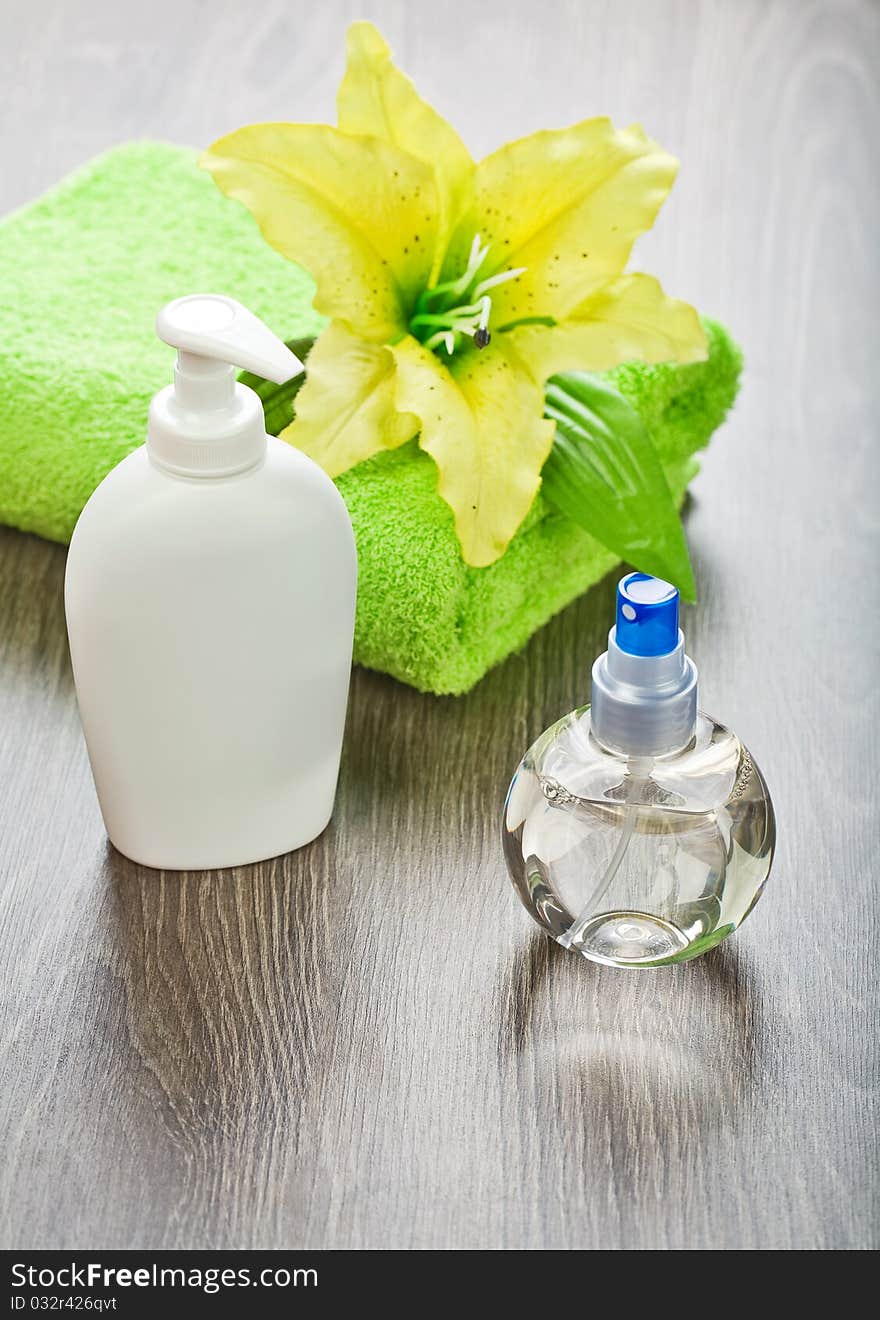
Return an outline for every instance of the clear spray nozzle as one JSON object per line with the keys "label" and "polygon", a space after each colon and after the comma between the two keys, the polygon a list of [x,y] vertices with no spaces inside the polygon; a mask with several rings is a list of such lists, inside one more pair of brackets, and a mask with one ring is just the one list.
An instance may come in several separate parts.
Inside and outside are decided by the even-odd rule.
{"label": "clear spray nozzle", "polygon": [[625,576],[618,585],[616,621],[610,633],[608,648],[594,663],[592,677],[591,727],[594,734],[606,748],[632,756],[661,756],[683,748],[693,736],[697,710],[697,673],[692,661],[685,654],[683,635],[679,627],[679,593],[673,585],[638,571]]}

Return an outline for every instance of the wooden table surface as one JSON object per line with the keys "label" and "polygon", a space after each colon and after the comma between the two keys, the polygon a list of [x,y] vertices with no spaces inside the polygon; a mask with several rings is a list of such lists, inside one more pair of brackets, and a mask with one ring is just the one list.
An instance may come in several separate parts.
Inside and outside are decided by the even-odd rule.
{"label": "wooden table surface", "polygon": [[614,581],[604,581],[463,699],[430,699],[375,673],[355,672],[337,810],[330,830],[310,848],[263,865],[216,874],[161,874],[128,863],[106,844],[75,709],[62,610],[63,547],[0,530],[0,868],[2,872],[2,1243],[22,1247],[530,1247],[861,1248],[877,1244],[877,649],[878,171],[880,8],[790,0],[593,2],[320,3],[154,0],[144,6],[5,1],[0,56],[0,210],[23,203],[98,149],[136,135],[203,143],[250,119],[332,117],[345,22],[363,11],[382,25],[404,65],[480,154],[505,138],[597,112],[642,122],[684,161],[674,197],[637,257],[674,291],[729,322],[749,361],[740,404],[709,452],[686,518],[701,600],[685,619],[690,651],[701,668],[704,706],[740,731],[766,773],[777,806],[780,848],[765,896],[741,933],[713,954],[681,968],[637,974],[596,967],[548,943],[530,923],[507,882],[497,835],[506,782],[524,748],[552,719],[588,698],[588,668],[608,628]]}

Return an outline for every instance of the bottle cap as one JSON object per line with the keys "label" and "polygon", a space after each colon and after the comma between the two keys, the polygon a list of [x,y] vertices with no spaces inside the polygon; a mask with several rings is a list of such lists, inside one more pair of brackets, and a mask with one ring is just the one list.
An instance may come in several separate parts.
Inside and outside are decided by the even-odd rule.
{"label": "bottle cap", "polygon": [[667,654],[677,646],[679,631],[679,591],[669,583],[640,572],[633,572],[624,577],[617,586],[616,641],[621,650],[633,655],[650,656]]}
{"label": "bottle cap", "polygon": [[609,633],[608,650],[595,661],[592,674],[591,732],[608,749],[628,755],[658,757],[684,748],[694,735],[697,715],[697,669],[684,650],[684,637],[679,627],[679,591],[667,582],[639,572],[626,575],[618,584],[616,624]]}
{"label": "bottle cap", "polygon": [[254,391],[235,380],[236,365],[280,384],[304,370],[301,362],[266,325],[234,299],[218,294],[195,294],[177,299],[162,308],[155,323],[158,337],[179,351],[172,384],[157,394],[150,405],[147,445],[151,458],[161,466],[181,475],[226,476],[245,470],[260,461],[266,449],[265,421],[261,401]]}

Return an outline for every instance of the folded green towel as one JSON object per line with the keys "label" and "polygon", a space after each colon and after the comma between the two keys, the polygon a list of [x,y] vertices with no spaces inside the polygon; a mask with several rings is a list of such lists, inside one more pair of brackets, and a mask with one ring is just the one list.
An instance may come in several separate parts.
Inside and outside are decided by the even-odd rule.
{"label": "folded green towel", "polygon": [[[191,290],[222,291],[242,300],[284,338],[315,334],[322,322],[311,308],[312,281],[263,241],[249,212],[223,196],[187,149],[146,142],[117,148],[87,165],[40,199],[0,224],[0,521],[60,541],[68,541],[81,507],[103,476],[143,439],[150,396],[170,378],[172,354],[154,335],[154,316],[164,302]],[[489,568],[471,569],[461,560],[450,511],[437,494],[434,463],[412,443],[362,464],[337,480],[355,525],[360,573],[355,660],[434,693],[461,693],[615,564],[616,557],[564,517],[549,510],[540,497],[504,556]],[[650,367],[632,363],[609,374],[649,424],[674,491],[680,495],[696,468],[691,454],[705,444],[735,398],[741,355],[722,327],[706,321],[711,353],[705,364]]]}

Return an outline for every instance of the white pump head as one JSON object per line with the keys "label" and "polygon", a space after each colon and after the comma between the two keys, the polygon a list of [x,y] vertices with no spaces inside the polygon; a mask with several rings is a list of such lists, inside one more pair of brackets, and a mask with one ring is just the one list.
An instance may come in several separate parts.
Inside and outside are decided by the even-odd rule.
{"label": "white pump head", "polygon": [[179,350],[173,384],[155,395],[150,407],[147,442],[150,455],[159,465],[184,476],[223,476],[242,471],[259,462],[267,447],[262,403],[254,391],[235,381],[236,365],[277,383],[282,383],[304,370],[301,362],[267,326],[234,299],[216,294],[184,296],[166,305],[157,316],[156,329],[160,339]]}

